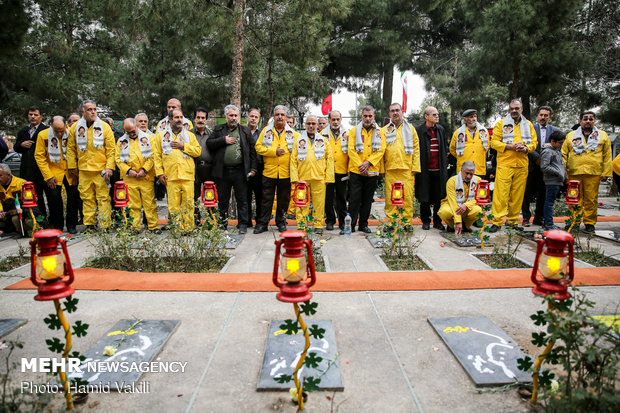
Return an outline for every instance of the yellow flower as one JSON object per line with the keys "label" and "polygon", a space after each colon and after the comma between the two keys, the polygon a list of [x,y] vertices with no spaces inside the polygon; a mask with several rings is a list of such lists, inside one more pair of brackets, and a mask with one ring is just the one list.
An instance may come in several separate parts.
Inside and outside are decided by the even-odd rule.
{"label": "yellow flower", "polygon": [[103,354],[107,356],[113,356],[115,353],[117,349],[115,346],[105,346],[104,349]]}
{"label": "yellow flower", "polygon": [[326,243],[328,241],[324,239],[323,239],[321,240],[320,241],[321,246],[322,245]]}
{"label": "yellow flower", "polygon": [[298,400],[298,396],[297,389],[295,388],[289,388],[289,393],[293,400],[296,401]]}

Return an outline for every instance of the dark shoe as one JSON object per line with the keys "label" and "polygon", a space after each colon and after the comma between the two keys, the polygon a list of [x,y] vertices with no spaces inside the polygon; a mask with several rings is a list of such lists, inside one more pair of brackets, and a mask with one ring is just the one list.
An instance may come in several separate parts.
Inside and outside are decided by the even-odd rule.
{"label": "dark shoe", "polygon": [[157,229],[149,230],[149,232],[150,232],[157,235],[162,234],[162,230],[159,228],[155,228]]}
{"label": "dark shoe", "polygon": [[393,233],[395,230],[396,229],[392,226],[388,226],[384,227],[384,232],[389,233]]}
{"label": "dark shoe", "polygon": [[447,226],[446,232],[450,233],[454,233],[455,231],[455,229],[453,227]]}
{"label": "dark shoe", "polygon": [[319,235],[322,235],[323,233],[323,229],[316,229],[314,232]]}
{"label": "dark shoe", "polygon": [[87,225],[84,230],[83,233],[92,234],[97,232],[97,227],[94,225]]}
{"label": "dark shoe", "polygon": [[334,225],[332,224],[327,224],[326,226],[326,230],[329,231],[333,230],[334,229]]}
{"label": "dark shoe", "polygon": [[595,226],[591,224],[585,224],[584,232],[589,233],[594,233],[595,231]]}
{"label": "dark shoe", "polygon": [[489,232],[492,233],[496,233],[500,228],[500,227],[494,224],[489,228]]}
{"label": "dark shoe", "polygon": [[522,222],[523,227],[530,227],[531,224],[530,224],[529,220],[523,220],[523,224]]}
{"label": "dark shoe", "polygon": [[437,229],[442,231],[445,230],[445,226],[440,222],[436,224],[433,224],[433,228]]}
{"label": "dark shoe", "polygon": [[77,230],[76,227],[69,227],[68,229],[68,233],[72,235],[73,235],[77,234]]}
{"label": "dark shoe", "polygon": [[359,231],[369,234],[372,233],[372,232],[368,226],[364,226],[364,227],[359,228]]}
{"label": "dark shoe", "polygon": [[423,223],[422,228],[424,230],[430,230],[430,223]]}
{"label": "dark shoe", "polygon": [[542,226],[545,224],[541,218],[534,218],[532,222],[533,225]]}
{"label": "dark shoe", "polygon": [[524,230],[524,228],[515,223],[508,223],[507,222],[506,227],[513,229],[513,230],[522,231]]}
{"label": "dark shoe", "polygon": [[483,226],[483,224],[481,220],[478,220],[473,223],[473,226],[477,228],[482,228]]}
{"label": "dark shoe", "polygon": [[246,234],[247,232],[247,226],[245,225],[240,225],[238,232],[240,234]]}
{"label": "dark shoe", "polygon": [[267,231],[267,228],[260,225],[257,225],[254,230],[253,233],[254,234],[260,234]]}
{"label": "dark shoe", "polygon": [[407,225],[404,227],[404,231],[407,232],[413,232],[413,227],[411,225]]}
{"label": "dark shoe", "polygon": [[287,229],[286,225],[282,224],[277,226],[279,232],[283,232],[287,230]]}

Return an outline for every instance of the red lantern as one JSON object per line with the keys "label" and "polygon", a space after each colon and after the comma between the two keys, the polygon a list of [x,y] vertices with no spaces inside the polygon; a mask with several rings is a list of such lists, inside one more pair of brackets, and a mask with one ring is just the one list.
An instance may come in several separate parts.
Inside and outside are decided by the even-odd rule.
{"label": "red lantern", "polygon": [[566,193],[566,198],[565,205],[579,205],[580,189],[580,181],[576,180],[568,180],[568,185]]}
{"label": "red lantern", "polygon": [[297,181],[295,185],[294,194],[294,207],[307,207],[309,202],[309,197],[308,186],[305,181]]}
{"label": "red lantern", "polygon": [[[70,285],[74,279],[74,274],[70,261],[65,240],[61,238],[62,232],[55,229],[46,229],[34,233],[34,240],[30,241],[31,249],[31,281],[38,289],[38,295],[35,296],[35,300],[40,301],[56,300],[70,296],[74,293],[74,289]],[[58,249],[60,244],[62,252]]]}
{"label": "red lantern", "polygon": [[490,200],[490,196],[489,183],[487,180],[480,180],[477,185],[475,196],[476,201],[477,205],[481,206],[485,206],[489,204]]}
{"label": "red lantern", "polygon": [[218,199],[217,195],[216,184],[212,181],[205,181],[202,185],[201,199],[205,208],[212,208],[217,207]]}
{"label": "red lantern", "polygon": [[[304,239],[305,233],[301,231],[294,230],[282,232],[280,240],[275,241],[276,249],[273,274],[273,283],[281,290],[277,295],[277,299],[284,302],[293,303],[304,302],[312,299],[312,293],[308,290],[316,283],[315,267],[312,252],[312,241]],[[282,245],[284,245],[285,252],[280,254]],[[306,255],[303,250],[305,246]]]}
{"label": "red lantern", "polygon": [[404,206],[404,186],[402,182],[403,181],[394,181],[392,185],[391,194],[391,204],[394,206]]}
{"label": "red lantern", "polygon": [[571,234],[567,232],[559,230],[551,230],[544,233],[544,239],[537,241],[537,250],[534,265],[531,276],[531,280],[535,285],[532,292],[537,295],[553,295],[554,300],[565,300],[571,297],[567,290],[574,277],[574,240]]}
{"label": "red lantern", "polygon": [[121,208],[130,206],[128,205],[129,197],[128,193],[127,184],[123,181],[117,181],[114,185],[114,197],[115,207],[120,207]]}
{"label": "red lantern", "polygon": [[22,187],[21,196],[21,206],[25,208],[32,208],[37,207],[37,201],[35,189],[33,182],[28,181],[23,183]]}

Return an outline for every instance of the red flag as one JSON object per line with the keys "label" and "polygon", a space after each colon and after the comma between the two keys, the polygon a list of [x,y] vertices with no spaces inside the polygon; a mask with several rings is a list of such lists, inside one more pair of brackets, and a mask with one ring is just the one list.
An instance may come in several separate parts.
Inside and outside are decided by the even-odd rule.
{"label": "red flag", "polygon": [[406,113],[407,109],[407,83],[406,72],[402,71],[404,72],[401,72],[401,82],[403,90],[403,100],[402,107],[403,113]]}
{"label": "red flag", "polygon": [[329,94],[328,96],[323,99],[321,110],[322,108],[322,114],[324,115],[328,115],[330,111],[331,113],[332,107],[332,94]]}

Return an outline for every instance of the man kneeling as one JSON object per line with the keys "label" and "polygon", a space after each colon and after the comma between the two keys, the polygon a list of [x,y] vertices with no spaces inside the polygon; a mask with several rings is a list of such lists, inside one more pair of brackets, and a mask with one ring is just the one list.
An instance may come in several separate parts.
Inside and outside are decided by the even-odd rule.
{"label": "man kneeling", "polygon": [[455,234],[460,234],[464,231],[468,232],[470,227],[478,218],[478,214],[482,213],[482,209],[476,204],[475,197],[475,192],[479,178],[474,175],[475,171],[475,164],[471,161],[465,161],[462,165],[461,172],[448,180],[446,186],[446,192],[447,196],[441,201],[441,205],[438,214],[441,218],[448,226],[450,230],[454,230]]}

